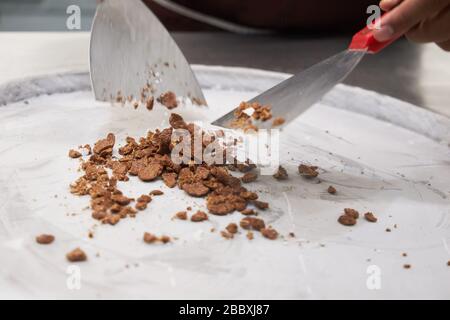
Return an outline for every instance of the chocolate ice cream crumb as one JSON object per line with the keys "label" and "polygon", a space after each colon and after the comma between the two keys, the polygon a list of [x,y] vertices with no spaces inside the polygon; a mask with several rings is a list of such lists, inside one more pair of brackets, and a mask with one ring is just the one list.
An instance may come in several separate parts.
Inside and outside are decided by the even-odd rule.
{"label": "chocolate ice cream crumb", "polygon": [[146,232],[145,232],[143,237],[143,241],[146,243],[150,244],[155,242],[158,241],[158,238],[154,235],[150,233]]}
{"label": "chocolate ice cream crumb", "polygon": [[357,221],[354,217],[350,215],[344,214],[345,215],[341,215],[338,219],[338,222],[343,225],[346,226],[352,226],[356,225]]}
{"label": "chocolate ice cream crumb", "polygon": [[236,234],[238,231],[238,227],[236,223],[230,223],[226,228],[227,231],[232,234]]}
{"label": "chocolate ice cream crumb", "polygon": [[327,190],[327,192],[330,194],[334,194],[332,195],[336,194],[337,190],[336,191],[335,187],[331,186],[329,186]]}
{"label": "chocolate ice cream crumb", "polygon": [[159,190],[154,190],[150,192],[150,195],[157,196],[163,195],[164,193],[163,191]]}
{"label": "chocolate ice cream crumb", "polygon": [[278,232],[275,230],[271,228],[264,228],[260,230],[262,235],[266,238],[273,240],[277,239],[278,235]]}
{"label": "chocolate ice cream crumb", "polygon": [[66,254],[66,258],[71,262],[79,262],[86,261],[87,259],[87,257],[84,251],[83,251],[79,248],[77,248],[72,251]]}
{"label": "chocolate ice cream crumb", "polygon": [[257,175],[256,173],[249,172],[245,174],[243,174],[245,175],[241,177],[242,182],[246,183],[250,183],[256,181],[258,176]]}
{"label": "chocolate ice cream crumb", "polygon": [[316,166],[310,166],[302,164],[300,164],[298,168],[300,175],[306,178],[314,178],[318,176],[319,174],[318,170],[317,172],[318,167]]}
{"label": "chocolate ice cream crumb", "polygon": [[79,158],[83,155],[79,152],[75,150],[71,149],[69,152],[69,157],[74,159]]}
{"label": "chocolate ice cream crumb", "polygon": [[146,209],[147,208],[147,204],[149,203],[143,202],[137,202],[135,206],[136,209],[140,211],[142,211]]}
{"label": "chocolate ice cream crumb", "polygon": [[240,222],[240,226],[244,229],[249,230],[253,229],[254,230],[259,231],[265,228],[265,224],[263,220],[258,218],[250,217],[245,217],[247,218],[243,218]]}
{"label": "chocolate ice cream crumb", "polygon": [[55,237],[53,235],[47,234],[42,234],[36,237],[36,242],[40,244],[50,244],[54,241]]}
{"label": "chocolate ice cream crumb", "polygon": [[162,178],[164,183],[165,183],[167,187],[172,188],[176,186],[177,182],[177,174],[175,173],[164,173],[163,175],[162,173]]}
{"label": "chocolate ice cream crumb", "polygon": [[252,201],[253,205],[255,205],[258,209],[263,210],[265,210],[269,208],[269,203],[261,201],[255,200],[256,201]]}
{"label": "chocolate ice cream crumb", "polygon": [[255,215],[256,215],[256,214],[255,210],[251,209],[246,209],[242,211],[241,210],[241,214],[248,216]]}
{"label": "chocolate ice cream crumb", "polygon": [[233,239],[234,237],[235,236],[231,233],[227,231],[221,231],[221,236],[226,239]]}
{"label": "chocolate ice cream crumb", "polygon": [[153,97],[149,97],[146,101],[146,107],[150,112],[153,108],[154,104],[154,99]]}
{"label": "chocolate ice cream crumb", "polygon": [[365,219],[370,222],[375,223],[377,222],[377,219],[372,212],[368,212],[364,214]]}
{"label": "chocolate ice cream crumb", "polygon": [[169,91],[163,94],[158,98],[158,102],[159,102],[165,106],[170,110],[175,108],[179,105],[178,104],[176,96],[173,92]]}
{"label": "chocolate ice cream crumb", "polygon": [[138,172],[138,176],[142,181],[147,182],[155,180],[157,177],[161,175],[163,168],[162,164],[156,163],[152,163],[144,167],[141,167],[139,171]]}
{"label": "chocolate ice cream crumb", "polygon": [[272,127],[275,127],[283,125],[285,123],[285,119],[281,117],[278,117],[274,119],[272,123]]}
{"label": "chocolate ice cream crumb", "polygon": [[191,217],[191,221],[194,222],[200,222],[208,220],[208,217],[206,213],[202,211],[198,211],[193,215]]}
{"label": "chocolate ice cream crumb", "polygon": [[286,169],[281,166],[279,166],[278,170],[273,176],[275,179],[280,180],[284,180],[288,179],[288,174],[286,170]]}
{"label": "chocolate ice cream crumb", "polygon": [[142,195],[137,199],[137,202],[143,202],[148,204],[149,203],[153,200],[152,199],[149,195],[144,195],[146,194]]}
{"label": "chocolate ice cream crumb", "polygon": [[357,219],[359,218],[359,212],[357,210],[350,208],[345,208],[344,211],[345,215],[351,216],[352,218]]}
{"label": "chocolate ice cream crumb", "polygon": [[177,213],[176,213],[175,217],[178,219],[183,220],[187,220],[187,212],[185,211],[181,211]]}

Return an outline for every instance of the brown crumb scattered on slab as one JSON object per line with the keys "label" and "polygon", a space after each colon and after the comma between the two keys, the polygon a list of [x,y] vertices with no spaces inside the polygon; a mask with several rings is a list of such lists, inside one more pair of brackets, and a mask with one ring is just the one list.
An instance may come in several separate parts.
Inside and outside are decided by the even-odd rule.
{"label": "brown crumb scattered on slab", "polygon": [[265,224],[264,220],[258,218],[252,217],[244,217],[240,222],[241,229],[242,228],[246,230],[254,230],[259,231],[265,228]]}
{"label": "brown crumb scattered on slab", "polygon": [[278,117],[274,119],[272,123],[272,127],[275,127],[283,125],[285,123],[285,119],[281,117]]}
{"label": "brown crumb scattered on slab", "polygon": [[247,208],[247,209],[241,211],[241,214],[248,216],[255,215],[257,214],[255,210]]}
{"label": "brown crumb scattered on slab", "polygon": [[231,223],[227,225],[226,229],[229,233],[234,234],[236,234],[238,231],[238,227],[236,223]]}
{"label": "brown crumb scattered on slab", "polygon": [[352,217],[355,219],[358,219],[359,217],[359,212],[357,210],[350,208],[345,208],[344,210],[344,214]]}
{"label": "brown crumb scattered on slab", "polygon": [[179,211],[181,212],[177,212],[175,215],[176,218],[180,220],[187,220],[187,212],[185,211]]}
{"label": "brown crumb scattered on slab", "polygon": [[234,238],[234,234],[231,233],[227,231],[221,231],[221,236],[224,238],[230,240],[228,239],[232,239]]}
{"label": "brown crumb scattered on slab", "polygon": [[250,183],[256,181],[258,177],[256,173],[250,172],[246,173],[241,177],[242,182],[245,183]]}
{"label": "brown crumb scattered on slab", "polygon": [[246,239],[253,240],[254,239],[254,235],[253,232],[249,231],[248,230],[246,237],[248,238]]}
{"label": "brown crumb scattered on slab", "polygon": [[331,186],[329,186],[327,190],[327,191],[329,194],[333,194],[333,195],[337,193],[337,191],[335,187]]}
{"label": "brown crumb scattered on slab", "polygon": [[402,253],[402,255],[403,257],[407,257],[407,253]]}
{"label": "brown crumb scattered on slab", "polygon": [[159,190],[154,190],[150,192],[150,195],[157,196],[163,195],[164,193],[163,191]]}
{"label": "brown crumb scattered on slab", "polygon": [[145,243],[150,244],[158,242],[162,242],[164,244],[171,242],[171,238],[168,236],[164,235],[160,237],[158,237],[148,232],[145,232],[143,236],[143,240]]}
{"label": "brown crumb scattered on slab", "polygon": [[450,259],[447,263],[447,266],[450,266]]}
{"label": "brown crumb scattered on slab", "polygon": [[255,200],[253,202],[252,200],[253,205],[259,209],[261,210],[265,210],[269,208],[269,203],[261,201]]}
{"label": "brown crumb scattered on slab", "polygon": [[392,230],[390,228],[386,228],[385,232],[386,231],[387,232],[391,232]]}
{"label": "brown crumb scattered on slab", "polygon": [[404,266],[404,269],[411,269],[412,266],[409,264],[404,264],[403,268]]}
{"label": "brown crumb scattered on slab", "polygon": [[159,103],[160,103],[170,110],[176,108],[178,105],[177,98],[175,94],[173,92],[169,91],[168,92],[161,94],[159,98],[157,99]]}
{"label": "brown crumb scattered on slab", "polygon": [[69,157],[74,159],[79,158],[83,155],[79,152],[75,150],[71,149],[69,152]]}
{"label": "brown crumb scattered on slab", "polygon": [[280,165],[277,171],[273,176],[275,179],[280,180],[284,180],[288,179],[288,174],[285,168],[281,166]]}
{"label": "brown crumb scattered on slab", "polygon": [[300,164],[298,168],[299,174],[304,177],[307,178],[314,178],[318,176],[319,175],[318,168],[317,166],[309,166],[304,164]]}
{"label": "brown crumb scattered on slab", "polygon": [[191,216],[191,221],[194,222],[202,222],[208,220],[208,217],[206,213],[202,211],[197,211],[196,213]]}
{"label": "brown crumb scattered on slab", "polygon": [[275,230],[269,227],[270,228],[264,228],[260,230],[261,234],[266,238],[272,240],[274,240],[278,238],[278,232]]}
{"label": "brown crumb scattered on slab", "polygon": [[79,262],[86,261],[87,259],[87,257],[84,251],[79,248],[77,248],[66,254],[66,258],[71,262]]}
{"label": "brown crumb scattered on slab", "polygon": [[346,214],[342,214],[338,219],[338,222],[343,225],[346,226],[352,226],[356,225],[357,221],[354,217]]}
{"label": "brown crumb scattered on slab", "polygon": [[365,219],[370,222],[375,223],[376,223],[378,219],[376,218],[372,212],[368,212],[364,214]]}
{"label": "brown crumb scattered on slab", "polygon": [[40,244],[51,244],[55,239],[56,238],[52,235],[48,234],[42,234],[36,237],[36,242]]}

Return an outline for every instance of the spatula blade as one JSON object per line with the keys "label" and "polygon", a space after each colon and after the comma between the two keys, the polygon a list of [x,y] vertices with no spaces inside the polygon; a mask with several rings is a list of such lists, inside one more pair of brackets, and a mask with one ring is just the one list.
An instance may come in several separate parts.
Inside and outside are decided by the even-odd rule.
{"label": "spatula blade", "polygon": [[178,97],[187,97],[196,102],[206,103],[200,87],[188,63],[180,50],[168,32],[153,13],[139,0],[103,0],[98,6],[92,27],[90,49],[90,70],[93,90],[97,100],[108,101],[116,98],[118,94],[124,98],[133,97],[136,101],[140,99],[142,89],[150,85],[153,97],[172,90]]}
{"label": "spatula blade", "polygon": [[[309,108],[316,103],[337,84],[344,80],[347,76],[358,64],[367,51],[362,51],[346,50],[305,70],[273,87],[249,101],[271,106],[273,118],[282,117],[285,121],[284,126],[292,121]],[[234,110],[226,114],[211,124],[227,128],[231,128],[231,123],[234,118]],[[272,127],[272,121],[258,122],[254,121],[254,124],[260,129],[268,129]]]}

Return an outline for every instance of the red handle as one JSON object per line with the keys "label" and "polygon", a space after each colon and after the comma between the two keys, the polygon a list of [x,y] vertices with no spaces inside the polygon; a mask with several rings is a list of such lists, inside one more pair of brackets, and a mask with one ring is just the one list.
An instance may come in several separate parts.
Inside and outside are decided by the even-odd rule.
{"label": "red handle", "polygon": [[[400,37],[400,36],[395,37],[385,42],[380,42],[375,39],[374,34],[374,26],[367,26],[359,32],[355,34],[349,47],[350,50],[367,50],[368,53],[377,53],[392,43]],[[382,26],[383,22],[384,14],[381,18],[380,24],[378,24]]]}

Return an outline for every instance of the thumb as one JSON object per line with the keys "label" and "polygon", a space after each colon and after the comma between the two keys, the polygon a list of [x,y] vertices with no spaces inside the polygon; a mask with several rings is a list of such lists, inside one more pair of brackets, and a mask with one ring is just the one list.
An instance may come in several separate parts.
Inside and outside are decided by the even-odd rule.
{"label": "thumb", "polygon": [[377,30],[374,30],[374,35],[375,39],[381,42],[387,41],[393,38],[403,35],[417,24],[423,19],[445,7],[447,5],[447,1],[437,0],[405,0],[399,4],[399,5],[383,16],[381,29]]}

